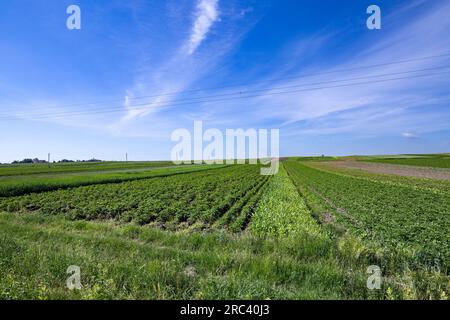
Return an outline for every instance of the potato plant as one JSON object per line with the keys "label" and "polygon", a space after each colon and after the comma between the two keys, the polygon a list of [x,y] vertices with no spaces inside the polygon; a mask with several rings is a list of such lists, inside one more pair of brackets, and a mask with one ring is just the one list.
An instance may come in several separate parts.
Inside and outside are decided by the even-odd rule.
{"label": "potato plant", "polygon": [[[60,190],[0,199],[0,210],[12,212],[22,211],[29,212],[37,212],[49,215],[64,215],[73,219],[114,219],[124,221],[133,221],[143,225],[152,222],[165,224],[170,222],[174,224],[185,223],[191,224],[198,222],[209,224],[227,214],[227,211],[242,199],[250,200],[256,191],[267,181],[267,177],[259,175],[259,166],[253,165],[238,165],[212,170],[205,170],[193,173],[118,183],[86,186],[64,190]],[[224,226],[230,224],[233,219],[225,220]],[[239,227],[245,227],[244,221]],[[246,205],[247,200],[240,205]]]}

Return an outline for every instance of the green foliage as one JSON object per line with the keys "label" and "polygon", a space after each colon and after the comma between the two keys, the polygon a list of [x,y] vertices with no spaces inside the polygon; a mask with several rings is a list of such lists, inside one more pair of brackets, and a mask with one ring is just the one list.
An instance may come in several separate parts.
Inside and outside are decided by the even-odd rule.
{"label": "green foliage", "polygon": [[[0,191],[28,193],[35,189],[37,193],[0,198],[0,213],[0,299],[448,299],[449,286],[446,265],[448,257],[448,190],[428,181],[361,174],[353,176],[349,173],[328,171],[324,163],[289,160],[280,165],[279,174],[272,177],[260,176],[258,165],[210,166],[177,166],[169,168],[136,168],[126,172],[96,171],[33,174],[0,177]],[[79,291],[69,291],[65,286],[66,270],[69,265],[81,266],[83,288]],[[366,268],[374,264],[382,268],[383,282],[381,290],[368,290]]]}
{"label": "green foliage", "polygon": [[319,170],[342,175],[356,177],[385,184],[404,186],[421,190],[426,190],[439,193],[446,193],[450,192],[450,180],[430,179],[414,177],[395,175],[376,173],[369,172],[364,170],[353,169],[330,165],[329,163],[309,163],[308,166],[319,169]]}
{"label": "green foliage", "polygon": [[282,164],[278,173],[272,178],[259,203],[256,211],[252,218],[250,228],[255,234],[265,236],[267,235],[282,238],[291,235],[308,234],[318,236],[323,236],[323,231],[312,217],[302,198],[288,176]]}
{"label": "green foliage", "polygon": [[9,164],[0,165],[0,176],[23,175],[46,173],[65,173],[87,171],[101,171],[106,170],[129,169],[145,168],[152,167],[170,166],[174,164],[169,161],[155,161],[151,162],[87,162],[65,163],[41,163],[34,164],[30,163],[22,164],[15,164],[7,165]]}
{"label": "green foliage", "polygon": [[450,249],[450,218],[450,194],[401,185],[386,184],[381,182],[323,171],[292,161],[286,162],[286,168],[296,184],[304,186],[332,208],[337,219],[354,233],[363,239],[374,242],[385,248],[394,248],[412,252],[418,263],[441,268],[445,273],[449,265]]}
{"label": "green foliage", "polygon": [[[359,265],[350,270],[333,255],[334,247],[328,247],[328,252],[305,249],[310,248],[306,242],[301,245],[296,241],[287,239],[281,242],[268,239],[261,241],[246,233],[235,234],[218,231],[188,233],[163,231],[156,228],[147,228],[126,224],[116,225],[110,222],[69,221],[60,216],[45,216],[33,214],[0,214],[0,299],[328,299],[373,298],[365,286],[365,268]],[[66,288],[67,268],[70,264],[80,266],[82,290],[71,291]]]}
{"label": "green foliage", "polygon": [[392,158],[386,157],[388,158],[377,159],[365,160],[363,161],[370,162],[380,163],[395,164],[403,165],[418,166],[428,167],[441,168],[450,168],[450,156],[435,156],[431,157],[409,158]]}
{"label": "green foliage", "polygon": [[178,224],[186,222],[190,225],[198,221],[207,223],[211,223],[224,214],[237,201],[242,198],[246,198],[248,192],[258,185],[262,185],[267,179],[259,174],[259,166],[253,165],[237,165],[214,170],[204,170],[188,174],[178,175],[118,183],[80,187],[66,190],[60,190],[16,197],[4,198],[0,201],[0,210],[12,212],[36,212],[53,215],[64,215],[74,219],[115,219],[125,221],[134,221],[139,224],[146,224],[151,222],[164,224],[164,227],[169,227],[168,223],[178,228]]}
{"label": "green foliage", "polygon": [[35,193],[97,184],[103,184],[114,183],[166,176],[203,170],[208,170],[223,167],[223,165],[184,165],[180,166],[158,167],[148,167],[132,169],[125,169],[110,171],[82,171],[74,173],[64,172],[56,174],[31,174],[15,176],[6,176],[0,177],[0,197],[18,196],[31,193]]}
{"label": "green foliage", "polygon": [[292,160],[296,160],[301,162],[318,161],[330,161],[339,160],[339,158],[338,157],[326,156],[312,156],[308,157],[293,157],[288,159]]}

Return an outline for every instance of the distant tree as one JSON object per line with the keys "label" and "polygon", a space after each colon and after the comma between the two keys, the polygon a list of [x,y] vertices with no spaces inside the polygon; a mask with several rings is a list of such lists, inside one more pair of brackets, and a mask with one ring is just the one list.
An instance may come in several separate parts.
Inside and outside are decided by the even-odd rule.
{"label": "distant tree", "polygon": [[24,164],[33,163],[33,159],[26,158],[20,161],[18,160],[14,160],[13,162],[10,163],[13,164]]}
{"label": "distant tree", "polygon": [[75,162],[73,160],[63,159],[57,162],[62,163],[70,163]]}
{"label": "distant tree", "polygon": [[39,160],[38,158],[34,158],[32,161],[32,163],[36,164],[43,163],[47,163],[47,161],[45,160]]}

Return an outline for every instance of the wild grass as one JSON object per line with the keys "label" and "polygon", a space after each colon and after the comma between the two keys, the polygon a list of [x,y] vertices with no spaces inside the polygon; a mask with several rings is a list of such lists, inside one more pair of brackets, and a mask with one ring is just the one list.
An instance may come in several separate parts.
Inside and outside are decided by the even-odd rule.
{"label": "wild grass", "polygon": [[[330,239],[303,234],[283,238],[259,237],[247,232],[240,234],[232,234],[225,232],[172,232],[129,224],[118,224],[107,222],[70,221],[58,216],[51,217],[33,214],[0,214],[0,278],[0,299],[7,299],[327,299],[378,299],[415,297],[388,278],[380,290],[369,290],[366,286],[367,277],[366,268],[372,261],[347,249],[343,249]],[[66,288],[67,268],[71,265],[80,266],[82,290],[71,291]]]}
{"label": "wild grass", "polygon": [[[330,242],[307,237],[287,238],[282,241],[273,239],[256,237],[249,233],[235,234],[224,232],[171,232],[128,224],[117,224],[110,222],[71,221],[59,216],[45,216],[34,214],[11,214],[1,213],[0,218],[0,299],[319,299],[384,298],[387,290],[370,291],[366,287],[365,261],[352,256],[337,256],[337,246]],[[66,288],[67,268],[71,265],[80,266],[82,290],[71,291]]]}

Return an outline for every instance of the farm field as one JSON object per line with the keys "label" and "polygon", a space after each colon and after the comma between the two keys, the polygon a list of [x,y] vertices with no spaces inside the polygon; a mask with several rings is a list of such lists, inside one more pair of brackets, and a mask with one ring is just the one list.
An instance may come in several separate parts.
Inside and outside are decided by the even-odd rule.
{"label": "farm field", "polygon": [[375,162],[351,161],[346,160],[342,161],[326,162],[331,166],[350,169],[354,169],[373,173],[377,173],[395,176],[402,176],[438,180],[450,180],[450,170],[448,169],[432,167],[407,165],[386,163],[387,162]]}
{"label": "farm field", "polygon": [[[138,167],[120,168],[127,171],[103,172],[66,170],[52,175],[48,172],[18,173],[16,178],[0,177],[0,279],[0,299],[348,299],[448,299],[449,291],[448,271],[450,252],[450,186],[446,181],[375,174],[331,166],[326,162],[293,158],[282,161],[278,175],[260,176],[260,165],[201,165]],[[72,291],[66,288],[66,268],[71,265],[80,265],[83,289]],[[372,265],[380,266],[383,274],[381,289],[371,290],[367,289],[367,268]]]}
{"label": "farm field", "polygon": [[[425,189],[435,192],[450,192],[450,181],[443,179],[439,179],[421,178],[413,175],[409,176],[405,175],[391,174],[386,173],[386,170],[381,170],[378,172],[372,172],[368,170],[363,170],[359,167],[347,166],[348,161],[335,162],[312,162],[308,164],[311,167],[324,171],[329,171],[334,173],[353,176],[376,181],[383,183],[397,185],[397,184],[409,186],[414,188]],[[417,168],[413,167],[408,167],[409,170],[415,174],[417,173]],[[429,168],[425,168],[427,171]]]}
{"label": "farm field", "polygon": [[97,171],[112,170],[133,169],[154,167],[171,166],[174,164],[169,161],[138,162],[111,162],[103,161],[101,162],[82,162],[41,164],[0,164],[0,176],[6,176],[23,175],[47,173],[59,173],[82,172]]}
{"label": "farm field", "polygon": [[450,261],[450,238],[447,231],[450,227],[450,194],[446,192],[433,192],[433,190],[419,189],[407,184],[398,184],[394,185],[350,175],[344,175],[325,171],[295,162],[287,162],[286,166],[288,171],[297,185],[308,193],[324,202],[328,208],[327,213],[332,215],[339,223],[345,226],[358,237],[387,250],[391,249],[403,251],[417,262],[425,265],[434,264],[446,272]]}
{"label": "farm field", "polygon": [[362,160],[365,161],[379,163],[383,163],[403,165],[416,166],[430,167],[439,168],[450,168],[450,156],[447,154],[424,155],[423,156],[415,155],[400,157],[394,157],[396,158],[388,157],[381,158]]}
{"label": "farm field", "polygon": [[221,167],[222,165],[211,166],[201,165],[165,166],[159,166],[159,164],[150,167],[130,168],[110,170],[99,170],[95,171],[91,170],[85,171],[49,173],[39,173],[23,174],[15,176],[0,176],[0,197],[21,195],[29,193],[34,193],[87,185],[113,183],[126,181],[130,181],[154,177],[171,175],[202,170],[209,170],[215,167]]}
{"label": "farm field", "polygon": [[45,214],[64,215],[74,219],[116,219],[124,221],[134,221],[141,225],[151,222],[164,224],[171,223],[175,226],[181,223],[186,223],[190,225],[198,221],[220,224],[240,221],[243,227],[247,221],[246,212],[247,199],[251,204],[251,198],[257,195],[262,186],[267,181],[267,177],[259,175],[259,167],[249,165],[237,166],[238,165],[219,169],[180,175],[101,185],[96,185],[27,195],[0,200],[0,210],[12,212],[36,212]]}

